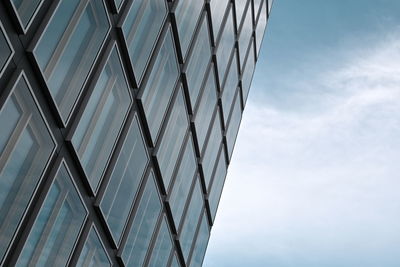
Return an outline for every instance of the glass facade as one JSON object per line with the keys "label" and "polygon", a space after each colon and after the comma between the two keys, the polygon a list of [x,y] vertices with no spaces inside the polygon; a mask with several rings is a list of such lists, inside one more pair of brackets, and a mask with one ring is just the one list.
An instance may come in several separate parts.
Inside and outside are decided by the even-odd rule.
{"label": "glass facade", "polygon": [[42,0],[9,0],[0,2],[0,120],[1,127],[0,142],[0,266],[201,266],[220,198],[266,26],[272,1],[260,0],[72,0],[46,1]]}

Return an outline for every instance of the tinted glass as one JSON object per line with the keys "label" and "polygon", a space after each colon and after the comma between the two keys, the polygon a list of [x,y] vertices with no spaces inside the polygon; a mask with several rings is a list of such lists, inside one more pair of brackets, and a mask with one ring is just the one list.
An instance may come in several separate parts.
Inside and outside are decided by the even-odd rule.
{"label": "tinted glass", "polygon": [[105,219],[110,229],[115,242],[118,243],[120,239],[127,220],[137,192],[139,188],[148,160],[148,158],[143,138],[140,130],[138,121],[136,116],[135,116],[125,140],[107,185],[103,198],[100,203],[100,208]]}
{"label": "tinted glass", "polygon": [[83,86],[110,27],[106,11],[102,1],[96,0],[92,0],[88,2],[76,0],[62,0],[48,24],[37,45],[34,51],[34,55],[47,83],[47,85],[59,111],[61,117],[65,124],[68,120],[72,110],[81,92]]}
{"label": "tinted glass", "polygon": [[95,228],[93,225],[82,249],[76,266],[89,266],[104,267],[111,266],[111,263],[108,257]]}
{"label": "tinted glass", "polygon": [[204,258],[207,246],[210,233],[207,218],[205,213],[204,212],[201,221],[201,223],[194,247],[193,253],[191,259],[189,266],[194,267],[200,267],[202,266],[203,258]]}
{"label": "tinted glass", "polygon": [[209,128],[215,106],[217,102],[217,93],[215,77],[214,72],[211,65],[211,69],[208,74],[207,80],[205,84],[199,105],[195,115],[195,125],[196,133],[200,151],[202,151],[207,133]]}
{"label": "tinted glass", "polygon": [[223,150],[222,149],[218,159],[218,164],[215,171],[213,180],[209,195],[208,201],[210,206],[210,209],[212,220],[214,220],[216,213],[219,201],[222,191],[224,185],[225,179],[227,172],[227,168],[225,158],[225,154]]}
{"label": "tinted glass", "polygon": [[257,57],[260,51],[261,45],[264,35],[266,27],[267,21],[267,17],[266,4],[264,3],[261,9],[257,24],[256,29],[256,34],[255,32],[256,40],[256,45]]}
{"label": "tinted glass", "polygon": [[246,11],[245,18],[242,26],[241,29],[238,42],[239,42],[239,56],[241,66],[243,66],[243,64],[247,49],[249,44],[253,29],[253,25],[251,8],[250,4]]}
{"label": "tinted glass", "polygon": [[241,95],[237,94],[236,99],[232,108],[233,108],[227,129],[226,134],[227,146],[229,158],[231,157],[233,150],[237,134],[239,129],[241,118],[242,113],[240,112],[242,111],[241,106],[240,96]]}
{"label": "tinted glass", "polygon": [[171,180],[173,171],[178,158],[179,154],[188,126],[188,119],[185,105],[185,101],[182,90],[182,86],[180,89],[175,100],[170,116],[168,120],[167,125],[160,144],[157,150],[156,156],[160,169],[165,188],[168,188]]}
{"label": "tinted glass", "polygon": [[229,14],[226,21],[225,22],[225,26],[222,33],[221,38],[218,45],[216,54],[218,71],[219,79],[222,84],[223,79],[225,76],[226,71],[231,53],[233,47],[235,42],[235,37],[234,26],[233,22],[232,7],[229,12]]}
{"label": "tinted glass", "polygon": [[24,214],[40,180],[54,151],[56,146],[40,112],[30,90],[28,82],[23,72],[17,80],[10,95],[3,106],[0,111],[0,123],[1,127],[0,142],[0,256],[0,260],[2,259]]}
{"label": "tinted glass", "polygon": [[206,17],[202,21],[201,27],[198,33],[193,51],[190,57],[186,72],[186,77],[188,85],[189,91],[190,100],[193,110],[197,101],[204,76],[206,72],[209,61],[210,63],[211,56],[210,43]]}
{"label": "tinted glass", "polygon": [[233,100],[238,84],[239,80],[237,64],[236,55],[234,52],[233,56],[225,82],[223,86],[223,89],[221,99],[223,111],[224,121],[225,126],[226,124],[228,119],[229,113],[231,109]]}
{"label": "tinted glass", "polygon": [[215,164],[219,148],[222,140],[221,125],[220,117],[218,112],[217,112],[214,120],[209,138],[202,162],[202,166],[206,187],[208,188],[209,183],[211,179],[213,168]]}
{"label": "tinted glass", "polygon": [[140,81],[160,31],[164,20],[167,14],[167,9],[165,4],[165,0],[153,0],[141,1],[135,0],[129,10],[126,18],[122,26],[122,28],[128,49],[131,62],[133,66],[135,76],[138,81]]}
{"label": "tinted glass", "polygon": [[192,142],[191,137],[187,143],[185,149],[182,160],[181,161],[179,167],[173,186],[169,199],[169,202],[171,209],[176,229],[180,226],[180,224],[185,205],[188,197],[197,165]]}
{"label": "tinted glass", "polygon": [[7,41],[6,34],[1,23],[0,21],[0,24],[0,69],[0,78],[7,64],[11,58],[13,54],[13,51],[11,47],[11,44]]}
{"label": "tinted glass", "polygon": [[178,256],[174,256],[171,263],[170,267],[181,267],[181,265],[180,265],[178,260],[177,257]]}
{"label": "tinted glass", "polygon": [[22,24],[21,26],[25,29],[26,29],[28,25],[33,18],[35,13],[40,6],[42,2],[42,0],[11,0],[11,2],[19,18],[20,23]]}
{"label": "tinted glass", "polygon": [[[249,51],[249,53],[246,60],[242,76],[242,87],[244,103],[246,103],[247,98],[249,91],[253,75],[255,67],[255,59],[254,54],[252,46]],[[250,46],[254,45],[251,41]]]}
{"label": "tinted glass", "polygon": [[96,83],[72,139],[72,143],[84,169],[92,189],[96,192],[114,146],[116,142],[132,101],[129,91],[129,86],[125,78],[118,52],[115,45],[113,50]]}
{"label": "tinted glass", "polygon": [[178,30],[182,52],[183,55],[185,56],[187,52],[199,17],[204,1],[194,0],[185,0],[183,1],[179,1],[175,10],[175,14]]}
{"label": "tinted glass", "polygon": [[261,5],[266,1],[264,0],[253,0],[254,6],[254,11],[255,17],[257,17],[260,10]]}
{"label": "tinted glass", "polygon": [[243,18],[243,16],[248,0],[235,0],[236,19],[236,21],[239,29],[239,27]]}
{"label": "tinted glass", "polygon": [[268,0],[268,14],[269,14],[272,7],[273,0]]}
{"label": "tinted glass", "polygon": [[173,245],[170,233],[165,218],[162,221],[152,252],[150,256],[150,260],[148,266],[153,267],[160,267],[167,266],[169,258]]}
{"label": "tinted glass", "polygon": [[145,259],[146,253],[151,241],[152,236],[162,207],[154,179],[154,175],[151,173],[148,178],[145,188],[129,232],[126,243],[121,256],[125,266],[142,266]]}
{"label": "tinted glass", "polygon": [[175,48],[173,43],[172,34],[169,29],[166,35],[165,35],[161,49],[158,52],[156,60],[150,74],[148,81],[143,89],[143,93],[140,100],[142,101],[148,126],[152,137],[153,143],[156,143],[157,136],[165,114],[179,74],[179,70],[174,52]]}
{"label": "tinted glass", "polygon": [[190,250],[192,246],[194,237],[198,223],[201,211],[202,211],[203,203],[202,193],[199,181],[200,180],[196,179],[195,187],[193,192],[183,226],[180,234],[179,239],[185,261],[186,262],[188,258]]}
{"label": "tinted glass", "polygon": [[66,266],[87,215],[84,205],[71,179],[72,179],[64,162],[61,165],[43,203],[22,250],[17,262],[16,266]]}
{"label": "tinted glass", "polygon": [[211,0],[210,3],[211,14],[213,31],[214,36],[214,40],[217,40],[218,34],[220,30],[222,21],[227,8],[228,0]]}

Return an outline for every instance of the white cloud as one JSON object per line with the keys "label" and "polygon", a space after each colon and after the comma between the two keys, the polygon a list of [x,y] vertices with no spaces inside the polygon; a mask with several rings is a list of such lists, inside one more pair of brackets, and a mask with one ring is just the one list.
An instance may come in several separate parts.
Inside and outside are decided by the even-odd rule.
{"label": "white cloud", "polygon": [[[205,266],[240,266],[240,258],[257,259],[262,267],[268,262],[274,266],[300,266],[299,262],[308,263],[304,266],[376,266],[380,255],[385,255],[387,262],[381,261],[387,267],[395,260],[400,265],[400,166],[398,162],[400,157],[400,41],[399,34],[393,34],[375,46],[359,52],[340,69],[325,71],[312,81],[298,81],[304,90],[319,84],[329,89],[321,92],[314,90],[312,98],[319,107],[317,112],[288,112],[252,101],[247,104],[216,220],[212,233]],[[224,263],[214,261],[226,256]],[[296,80],[288,76],[287,81]]]}

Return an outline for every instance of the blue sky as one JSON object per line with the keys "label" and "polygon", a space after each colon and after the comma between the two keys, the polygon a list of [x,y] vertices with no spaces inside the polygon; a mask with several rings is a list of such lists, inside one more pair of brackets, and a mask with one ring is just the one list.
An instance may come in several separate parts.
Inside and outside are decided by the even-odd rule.
{"label": "blue sky", "polygon": [[302,267],[355,267],[400,266],[400,44],[400,0],[275,0],[249,97],[243,117],[236,145],[204,263],[204,267],[243,266]]}

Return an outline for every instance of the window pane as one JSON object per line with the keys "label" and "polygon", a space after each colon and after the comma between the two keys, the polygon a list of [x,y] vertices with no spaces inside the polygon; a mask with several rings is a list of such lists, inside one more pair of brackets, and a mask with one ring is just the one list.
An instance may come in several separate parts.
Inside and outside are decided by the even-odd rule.
{"label": "window pane", "polygon": [[208,74],[208,77],[205,85],[203,91],[197,112],[196,111],[194,122],[195,120],[195,125],[196,133],[200,151],[203,151],[204,142],[206,137],[215,107],[217,100],[215,75],[214,74],[213,67],[211,64],[211,68]]}
{"label": "window pane", "polygon": [[79,257],[77,264],[77,266],[91,266],[102,267],[111,266],[111,263],[108,257],[95,228],[93,225],[86,240]]}
{"label": "window pane", "polygon": [[88,178],[90,184],[94,192],[96,192],[114,146],[116,142],[130,106],[132,102],[129,91],[129,86],[125,78],[119,56],[115,45],[110,56],[99,77],[80,120],[76,130],[72,138],[72,143]]}
{"label": "window pane", "polygon": [[182,145],[188,126],[188,118],[185,105],[185,101],[182,90],[181,86],[175,100],[170,116],[168,120],[167,125],[160,144],[156,154],[157,159],[160,169],[165,188],[168,188],[171,180],[173,171],[179,155],[180,149]]}
{"label": "window pane", "polygon": [[14,9],[19,17],[19,19],[22,24],[21,26],[25,29],[26,29],[28,25],[33,18],[34,14],[35,14],[37,9],[40,7],[42,0],[11,0],[12,6],[13,4]]}
{"label": "window pane", "polygon": [[242,112],[241,114],[242,109],[241,108],[240,96],[239,93],[236,97],[236,100],[234,104],[232,113],[229,121],[229,125],[228,125],[226,134],[227,146],[229,158],[231,157],[233,150],[237,134],[239,129],[241,118]]}
{"label": "window pane", "polygon": [[195,187],[193,192],[185,219],[183,227],[179,237],[180,243],[185,261],[186,262],[188,258],[190,250],[192,246],[193,241],[199,219],[201,211],[202,211],[203,203],[202,193],[199,181],[199,179],[196,179]]}
{"label": "window pane", "polygon": [[0,69],[0,78],[7,64],[11,58],[13,54],[13,49],[12,51],[11,45],[7,40],[6,33],[4,30],[2,25],[0,21],[0,23]]}
{"label": "window pane", "polygon": [[200,267],[202,266],[203,258],[204,258],[210,234],[210,232],[207,220],[206,215],[204,212],[203,214],[199,231],[197,237],[193,252],[189,266],[194,267]]}
{"label": "window pane", "polygon": [[[202,22],[201,27],[198,33],[195,45],[187,66],[186,75],[189,91],[190,100],[192,108],[194,109],[200,90],[207,68],[209,61],[210,63],[211,56],[210,43],[206,17],[205,16]],[[195,0],[199,2],[201,1]]]}
{"label": "window pane", "polygon": [[232,7],[229,11],[229,14],[225,23],[225,25],[218,45],[216,54],[218,71],[220,83],[224,80],[225,74],[231,53],[233,47],[235,42],[235,37],[234,26],[233,22]]}
{"label": "window pane", "polygon": [[73,108],[81,92],[83,86],[110,27],[106,11],[102,1],[96,1],[62,0],[43,34],[34,51],[34,55],[46,81],[51,94],[57,106],[64,123],[67,123]]}
{"label": "window pane", "polygon": [[218,34],[220,30],[222,21],[227,8],[228,0],[211,0],[210,3],[211,14],[213,31],[214,36],[214,40],[217,40]]}
{"label": "window pane", "polygon": [[219,201],[222,191],[224,185],[225,179],[227,172],[227,168],[225,158],[225,154],[223,150],[222,150],[219,156],[218,163],[214,176],[212,186],[210,190],[208,202],[209,202],[211,215],[213,222],[215,217]]}
{"label": "window pane", "polygon": [[261,9],[261,12],[259,16],[256,28],[256,45],[257,57],[260,51],[261,45],[264,35],[266,27],[267,21],[267,17],[266,4],[264,3]]}
{"label": "window pane", "polygon": [[215,164],[218,152],[222,139],[221,127],[221,123],[220,119],[219,112],[217,112],[214,120],[209,138],[205,152],[202,161],[202,166],[206,187],[208,188],[211,179],[213,168]]}
{"label": "window pane", "polygon": [[162,221],[157,237],[156,242],[153,249],[150,257],[150,261],[148,265],[150,267],[158,267],[167,266],[169,258],[173,245],[170,233],[168,229],[167,223],[164,218]]}
{"label": "window pane", "polygon": [[17,262],[16,266],[66,266],[87,215],[87,212],[81,199],[71,179],[71,177],[64,161],[59,168],[54,181],[50,188],[26,241]]}
{"label": "window pane", "polygon": [[138,82],[140,81],[156,41],[164,20],[167,14],[167,10],[165,0],[156,0],[138,1],[134,1],[122,26],[122,30],[126,41],[131,62],[133,66],[135,76]]}
{"label": "window pane", "polygon": [[178,30],[182,52],[184,58],[187,52],[199,17],[204,1],[194,0],[186,0],[182,1],[179,1],[175,10],[175,14]]}
{"label": "window pane", "polygon": [[179,167],[173,186],[169,199],[169,202],[171,209],[176,229],[180,226],[180,224],[185,205],[189,194],[196,168],[196,161],[195,154],[191,138],[189,137],[182,159],[180,163]]}
{"label": "window pane", "polygon": [[172,260],[170,267],[180,267],[181,266],[178,261],[177,258],[177,256],[175,255]]}
{"label": "window pane", "polygon": [[243,64],[247,49],[249,44],[253,29],[251,6],[249,5],[247,9],[246,14],[240,33],[238,43],[239,41],[239,57],[241,66],[242,68],[244,64]]}
{"label": "window pane", "polygon": [[224,119],[224,125],[226,125],[231,108],[233,100],[238,84],[239,80],[237,64],[236,55],[236,49],[235,49],[229,69],[225,83],[223,86],[222,96],[221,97],[222,107]]}
{"label": "window pane", "polygon": [[135,116],[126,138],[113,170],[103,197],[100,203],[100,208],[105,219],[110,229],[115,242],[118,243],[120,239],[127,220],[137,192],[141,182],[146,167],[148,162],[148,158],[142,134],[140,130],[138,121],[136,116]]}
{"label": "window pane", "polygon": [[[242,78],[242,86],[243,98],[245,104],[246,102],[249,91],[253,75],[255,67],[255,60],[254,56],[253,47],[251,47],[248,54],[244,68]],[[251,41],[250,46],[254,45]]]}
{"label": "window pane", "polygon": [[0,260],[2,259],[7,249],[31,199],[56,146],[32,95],[27,81],[23,72],[14,85],[13,91],[6,101],[0,112],[0,123],[1,127],[0,142],[0,240]]}
{"label": "window pane", "polygon": [[169,101],[172,95],[179,74],[179,70],[174,52],[175,48],[174,47],[171,30],[168,31],[164,38],[162,46],[158,54],[152,70],[151,71],[149,78],[143,90],[143,94],[141,98],[147,122],[152,138],[154,145],[156,142],[157,136],[167,109]]}
{"label": "window pane", "polygon": [[114,0],[114,3],[117,8],[118,12],[119,11],[122,5],[123,1],[124,0]]}
{"label": "window pane", "polygon": [[273,0],[268,0],[268,14],[269,14],[272,7]]}
{"label": "window pane", "polygon": [[236,21],[239,29],[240,23],[242,21],[244,12],[246,7],[248,0],[235,0],[236,16],[237,20]]}
{"label": "window pane", "polygon": [[150,243],[162,207],[154,179],[154,175],[151,173],[148,178],[146,185],[137,210],[124,248],[121,256],[125,266],[142,266],[145,259],[146,253]]}
{"label": "window pane", "polygon": [[264,0],[253,0],[254,4],[254,11],[255,17],[257,17],[260,9],[260,6],[266,1]]}

